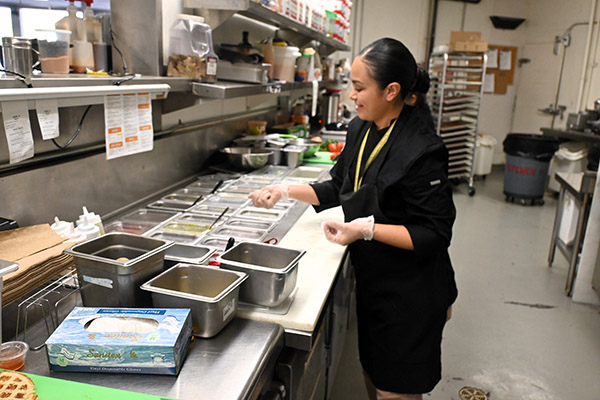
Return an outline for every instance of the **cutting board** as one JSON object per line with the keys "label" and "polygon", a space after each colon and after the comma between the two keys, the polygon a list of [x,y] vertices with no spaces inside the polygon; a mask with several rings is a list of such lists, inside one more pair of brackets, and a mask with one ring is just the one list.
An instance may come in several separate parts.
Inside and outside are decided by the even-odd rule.
{"label": "cutting board", "polygon": [[141,400],[172,400],[164,397],[139,393],[76,382],[27,373],[23,373],[31,378],[35,385],[35,389],[39,400]]}
{"label": "cutting board", "polygon": [[330,156],[333,154],[327,151],[321,152],[317,151],[313,157],[307,157],[303,158],[303,162],[306,163],[328,164],[335,164],[335,161],[331,160]]}

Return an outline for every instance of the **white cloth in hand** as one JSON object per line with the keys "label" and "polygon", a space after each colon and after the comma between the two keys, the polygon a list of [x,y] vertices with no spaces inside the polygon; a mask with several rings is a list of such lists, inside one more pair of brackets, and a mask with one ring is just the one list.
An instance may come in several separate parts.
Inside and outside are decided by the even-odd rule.
{"label": "white cloth in hand", "polygon": [[338,221],[326,221],[322,224],[325,235],[329,241],[342,245],[346,245],[360,239],[369,240],[373,239],[374,218],[372,215],[368,217],[358,218],[347,223],[343,223]]}
{"label": "white cloth in hand", "polygon": [[279,200],[286,201],[289,199],[289,192],[288,185],[284,184],[278,184],[274,185],[271,185],[257,190],[250,193],[248,197],[252,199],[254,207],[272,208]]}

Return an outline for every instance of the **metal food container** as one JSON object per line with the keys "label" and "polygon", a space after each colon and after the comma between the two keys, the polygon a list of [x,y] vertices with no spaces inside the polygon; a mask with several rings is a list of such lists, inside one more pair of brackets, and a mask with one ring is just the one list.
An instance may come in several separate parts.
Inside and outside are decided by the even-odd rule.
{"label": "metal food container", "polygon": [[162,271],[165,251],[173,242],[124,233],[109,233],[74,246],[64,251],[73,257],[76,265],[83,305],[87,307],[146,307],[151,305],[151,299],[148,293],[140,290],[139,286]]}
{"label": "metal food container", "polygon": [[198,240],[198,237],[192,234],[179,232],[172,232],[166,231],[162,229],[156,229],[144,234],[148,237],[154,239],[170,241],[180,244],[191,244],[197,240]]}
{"label": "metal food container", "polygon": [[290,167],[297,167],[302,164],[303,159],[305,152],[305,147],[293,145],[289,145],[283,149],[284,159],[284,164]]}
{"label": "metal food container", "polygon": [[180,244],[177,243],[167,249],[164,258],[164,265],[163,269],[166,270],[178,263],[199,264],[205,263],[215,252],[215,250],[205,246]]}
{"label": "metal food container", "polygon": [[286,210],[268,209],[261,208],[257,207],[245,207],[236,211],[235,216],[242,218],[257,219],[262,221],[277,222],[286,214]]}
{"label": "metal food container", "polygon": [[231,271],[197,265],[183,264],[178,264],[143,284],[141,289],[151,294],[153,305],[160,308],[191,308],[194,335],[206,338],[213,337],[223,329],[234,317],[238,307],[239,290],[241,283],[249,277],[244,272]]}
{"label": "metal food container", "polygon": [[171,211],[144,209],[138,209],[104,226],[106,233],[115,232],[123,232],[141,235],[142,234],[152,229],[164,221],[176,215],[176,212]]}
{"label": "metal food container", "polygon": [[228,242],[228,238],[220,236],[214,236],[208,235],[206,236],[200,240],[199,244],[201,245],[210,247],[215,249],[218,251],[222,251],[226,249]]}
{"label": "metal food container", "polygon": [[266,183],[271,183],[275,179],[283,177],[290,172],[290,168],[286,166],[281,166],[269,165],[254,171],[245,176],[243,179],[247,181],[250,181]]}
{"label": "metal food container", "polygon": [[232,237],[237,240],[243,241],[248,240],[255,241],[259,241],[263,239],[266,235],[268,231],[253,229],[248,229],[224,225],[217,228],[212,232],[212,235],[219,236]]}
{"label": "metal food container", "polygon": [[292,179],[290,180],[299,179],[307,179],[313,181],[317,180],[326,172],[324,169],[313,167],[304,166],[300,166],[292,170],[288,175],[287,173],[286,179]]}
{"label": "metal food container", "polygon": [[229,162],[236,167],[243,170],[253,170],[262,167],[267,164],[269,156],[273,153],[271,151],[258,149],[249,147],[228,147],[220,150],[222,153],[226,154]]}
{"label": "metal food container", "polygon": [[192,207],[188,212],[212,216],[217,217],[224,211],[228,208],[223,217],[227,217],[233,214],[235,210],[227,205],[220,205],[213,202],[209,203],[209,202],[204,201]]}
{"label": "metal food container", "polygon": [[309,157],[313,157],[320,146],[320,143],[317,142],[309,139],[297,138],[299,139],[294,139],[290,141],[290,145],[304,147],[305,150],[304,157],[309,158]]}
{"label": "metal food container", "polygon": [[253,229],[259,230],[267,232],[273,228],[275,224],[270,222],[240,218],[230,218],[223,224],[224,226],[240,228]]}
{"label": "metal food container", "polygon": [[151,203],[147,205],[148,208],[155,209],[165,210],[180,211],[184,211],[188,209],[192,203],[187,202],[167,201],[161,199]]}
{"label": "metal food container", "polygon": [[240,292],[240,301],[261,305],[267,307],[276,307],[288,298],[296,286],[298,261],[306,252],[262,243],[241,242],[235,245],[217,258],[223,269],[245,272],[249,275],[248,279],[242,286]]}

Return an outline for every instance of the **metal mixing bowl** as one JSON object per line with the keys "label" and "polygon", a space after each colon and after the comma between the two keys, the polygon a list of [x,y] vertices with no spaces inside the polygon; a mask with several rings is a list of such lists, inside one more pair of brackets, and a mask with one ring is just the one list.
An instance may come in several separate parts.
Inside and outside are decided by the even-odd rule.
{"label": "metal mixing bowl", "polygon": [[266,150],[248,147],[228,147],[220,150],[223,153],[227,154],[228,160],[233,166],[243,170],[253,170],[262,167],[267,164],[269,157],[274,152]]}
{"label": "metal mixing bowl", "polygon": [[304,157],[308,158],[309,157],[313,157],[320,146],[320,143],[318,143],[309,139],[305,139],[299,138],[297,139],[293,139],[288,143],[291,145],[304,147],[305,148]]}

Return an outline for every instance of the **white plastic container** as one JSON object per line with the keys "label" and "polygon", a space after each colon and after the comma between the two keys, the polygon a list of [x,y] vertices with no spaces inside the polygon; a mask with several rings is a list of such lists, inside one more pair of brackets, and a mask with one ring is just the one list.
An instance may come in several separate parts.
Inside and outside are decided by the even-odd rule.
{"label": "white plastic container", "polygon": [[473,166],[475,175],[486,175],[491,173],[493,160],[494,149],[497,142],[496,138],[490,135],[484,134],[479,134],[477,140],[476,147],[474,164]]}
{"label": "white plastic container", "polygon": [[281,46],[274,46],[274,56],[273,77],[278,80],[292,82],[294,81],[296,58],[302,55],[301,54],[298,47],[288,46],[287,47]]}
{"label": "white plastic container", "polygon": [[580,211],[576,203],[573,195],[570,192],[566,191],[561,205],[562,209],[562,215],[558,234],[558,238],[566,245],[571,245],[574,241],[576,233],[577,220],[578,220]]}
{"label": "white plastic container", "polygon": [[568,143],[561,144],[558,150],[553,157],[551,161],[548,174],[549,174],[548,189],[555,192],[560,191],[560,185],[555,178],[555,172],[574,173],[580,173],[586,169],[588,151],[584,143],[570,142]]}

